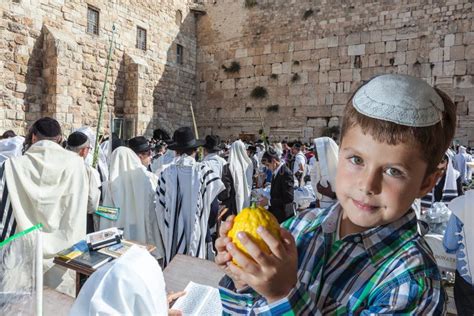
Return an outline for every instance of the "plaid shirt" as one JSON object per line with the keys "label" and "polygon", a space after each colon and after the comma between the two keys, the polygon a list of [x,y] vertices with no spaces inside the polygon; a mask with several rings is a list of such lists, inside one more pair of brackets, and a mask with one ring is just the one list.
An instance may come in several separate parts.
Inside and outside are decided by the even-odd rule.
{"label": "plaid shirt", "polygon": [[446,295],[441,285],[441,278],[430,248],[418,234],[415,214],[412,210],[395,222],[386,225],[373,228],[361,233],[348,235],[341,240],[336,240],[337,223],[341,209],[340,204],[336,204],[324,210],[316,209],[308,210],[285,222],[282,226],[291,232],[295,238],[298,251],[298,279],[297,284],[287,297],[269,305],[265,299],[249,288],[238,293],[230,290],[233,286],[232,282],[228,282],[227,286],[220,289],[224,314],[265,315],[303,315],[390,314],[442,315],[445,310]]}

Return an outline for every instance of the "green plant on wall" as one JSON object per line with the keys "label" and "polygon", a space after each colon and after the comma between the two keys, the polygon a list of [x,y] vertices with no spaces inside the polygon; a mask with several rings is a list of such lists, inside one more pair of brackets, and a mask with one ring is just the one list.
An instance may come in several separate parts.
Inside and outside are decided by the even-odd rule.
{"label": "green plant on wall", "polygon": [[311,9],[309,9],[305,11],[303,15],[303,20],[305,20],[309,18],[309,17],[313,15],[314,11]]}
{"label": "green plant on wall", "polygon": [[251,93],[250,96],[255,99],[262,99],[267,97],[268,95],[267,89],[266,88],[261,86],[258,86],[254,88]]}
{"label": "green plant on wall", "polygon": [[222,65],[222,67],[226,73],[235,73],[239,72],[241,68],[240,63],[236,61],[232,61],[230,65],[228,66]]}
{"label": "green plant on wall", "polygon": [[279,110],[279,106],[280,105],[277,104],[273,105],[267,106],[266,110],[268,111],[266,112],[278,112]]}
{"label": "green plant on wall", "polygon": [[246,8],[250,8],[256,5],[257,5],[257,1],[255,0],[245,0],[245,6]]}

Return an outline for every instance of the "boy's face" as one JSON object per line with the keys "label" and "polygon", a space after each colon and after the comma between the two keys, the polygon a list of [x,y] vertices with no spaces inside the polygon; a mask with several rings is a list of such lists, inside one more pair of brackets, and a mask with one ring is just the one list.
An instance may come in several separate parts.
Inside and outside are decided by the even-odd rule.
{"label": "boy's face", "polygon": [[373,227],[393,222],[402,217],[410,207],[415,198],[421,197],[431,190],[436,181],[436,174],[425,176],[427,163],[421,159],[420,149],[412,144],[401,143],[396,146],[378,142],[368,134],[364,135],[359,126],[354,126],[346,132],[340,147],[336,179],[336,193],[344,212],[344,218],[348,218],[349,233],[361,232]]}

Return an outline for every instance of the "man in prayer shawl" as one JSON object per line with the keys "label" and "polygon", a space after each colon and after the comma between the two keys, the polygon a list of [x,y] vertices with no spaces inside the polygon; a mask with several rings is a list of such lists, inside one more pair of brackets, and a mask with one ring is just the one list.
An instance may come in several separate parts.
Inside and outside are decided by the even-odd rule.
{"label": "man in prayer shawl", "polygon": [[472,161],[472,156],[466,152],[466,147],[462,146],[459,146],[458,151],[458,152],[455,157],[456,163],[458,170],[460,173],[461,180],[463,184],[468,184],[471,180],[469,177],[470,173],[469,168],[470,168],[467,163]]}
{"label": "man in prayer shawl", "polygon": [[220,140],[219,136],[215,135],[207,135],[205,139],[205,144],[203,145],[204,151],[204,158],[202,162],[212,169],[216,175],[218,175],[221,179],[222,175],[222,171],[223,167],[227,162],[224,158],[220,157],[218,153],[221,151]]}
{"label": "man in prayer shawl", "polygon": [[[103,150],[102,146],[97,147],[99,151],[98,158],[98,162],[96,168],[99,173],[100,177],[101,183],[107,181],[109,176],[108,171],[107,151]],[[86,164],[92,167],[94,152],[95,148],[94,148],[96,140],[96,134],[89,126],[84,126],[76,130],[85,134],[89,139],[91,146],[94,150],[90,150],[85,160]]]}
{"label": "man in prayer shawl", "polygon": [[159,222],[165,248],[165,255],[164,266],[168,264],[176,254],[184,254],[204,259],[208,258],[208,249],[212,247],[205,241],[208,234],[208,225],[211,203],[225,187],[219,177],[205,164],[196,162],[195,157],[197,148],[205,143],[200,140],[196,140],[191,129],[187,127],[181,127],[174,132],[173,141],[168,147],[176,152],[177,160],[164,170],[159,177],[157,191],[156,215]]}
{"label": "man in prayer shawl", "polygon": [[3,165],[4,161],[12,157],[16,157],[21,156],[23,148],[23,144],[25,140],[25,138],[21,136],[13,136],[13,137],[2,139],[0,141],[0,166]]}
{"label": "man in prayer shawl", "polygon": [[[0,242],[16,233],[21,232],[35,225],[42,223],[44,266],[44,284],[50,287],[72,295],[74,291],[74,278],[66,269],[52,264],[52,258],[56,253],[76,243],[85,237],[86,231],[86,220],[89,182],[82,158],[76,154],[61,147],[61,127],[55,119],[45,117],[36,121],[32,126],[29,133],[30,146],[23,156],[8,159],[0,170],[0,179],[4,186],[0,207]],[[34,251],[34,249],[25,249],[25,251]]]}
{"label": "man in prayer shawl", "polygon": [[[94,214],[99,204],[101,193],[101,185],[100,176],[97,170],[93,168],[86,163],[85,166],[89,182],[88,202],[87,207],[87,233],[91,233],[95,231],[94,226]],[[76,131],[72,133],[67,140],[67,145],[66,149],[76,153],[85,160],[91,148],[91,144],[89,138],[84,133]]]}
{"label": "man in prayer shawl", "polygon": [[310,173],[311,181],[312,186],[317,198],[317,206],[321,208],[325,208],[330,206],[337,200],[334,192],[335,188],[335,179],[338,160],[338,154],[339,148],[332,138],[328,137],[321,137],[313,139],[314,151],[315,155],[312,157]]}
{"label": "man in prayer shawl", "polygon": [[[202,163],[206,165],[213,170],[214,173],[222,179],[223,166],[227,164],[227,161],[219,155],[219,151],[221,151],[220,137],[216,135],[207,135],[205,139],[205,144],[203,145],[204,151],[204,158]],[[219,209],[219,201],[217,196],[213,201],[211,205],[211,209],[209,219],[209,229],[213,234],[216,226]],[[209,237],[207,241],[211,241],[211,237]]]}
{"label": "man in prayer shawl", "polygon": [[133,150],[136,153],[140,160],[143,166],[149,171],[151,171],[150,166],[152,155],[150,143],[148,141],[144,136],[136,136],[138,137],[131,138],[128,142],[129,148]]}
{"label": "man in prayer shawl", "polygon": [[115,227],[123,228],[124,232],[124,238],[148,244],[154,244],[157,248],[153,255],[159,259],[163,257],[163,244],[158,223],[155,214],[155,196],[156,184],[158,180],[154,174],[146,170],[139,158],[130,148],[120,146],[112,153],[109,174],[109,181],[104,184],[104,194],[103,205],[119,208],[118,219],[111,219],[101,216],[100,219],[100,229]]}
{"label": "man in prayer shawl", "polygon": [[292,169],[294,176],[298,182],[298,186],[301,186],[304,182],[304,177],[306,169],[306,158],[302,150],[303,145],[299,142],[297,142],[293,144],[292,149],[292,153],[294,157],[294,159]]}
{"label": "man in prayer shawl", "polygon": [[219,197],[230,211],[229,214],[238,214],[242,209],[250,206],[250,202],[252,186],[253,164],[251,159],[247,154],[245,146],[243,142],[237,139],[231,146],[229,153],[228,164],[224,166],[222,178],[226,189],[219,195]]}
{"label": "man in prayer shawl", "polygon": [[447,203],[458,196],[463,195],[462,184],[460,174],[460,172],[455,169],[452,163],[452,161],[449,155],[446,153],[438,168],[442,174],[438,180],[434,188],[425,196],[421,198],[421,208],[428,209],[432,207],[433,203],[438,202],[442,202]]}

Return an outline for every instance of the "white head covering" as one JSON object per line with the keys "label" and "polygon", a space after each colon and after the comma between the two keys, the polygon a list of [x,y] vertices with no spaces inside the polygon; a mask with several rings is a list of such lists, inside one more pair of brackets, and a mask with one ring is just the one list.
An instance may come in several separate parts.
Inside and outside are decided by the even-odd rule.
{"label": "white head covering", "polygon": [[116,149],[112,154],[110,168],[110,176],[109,180],[104,187],[104,194],[103,205],[116,207],[120,208],[119,218],[115,221],[101,217],[99,227],[103,229],[111,227],[123,227],[124,231],[124,238],[150,244],[156,245],[157,249],[155,253],[157,257],[161,257],[163,252],[162,240],[154,233],[148,222],[151,215],[154,211],[155,192],[158,179],[153,173],[147,171],[136,154],[130,148],[121,146]]}
{"label": "white head covering", "polygon": [[444,104],[442,99],[435,89],[423,80],[411,76],[395,74],[388,74],[375,77],[359,89],[354,96],[353,101],[354,108],[360,113],[370,117],[391,122],[402,125],[416,127],[422,127],[434,125],[442,120],[442,113],[444,110]]}
{"label": "white head covering", "polygon": [[[84,133],[89,139],[92,148],[89,152],[88,156],[85,159],[85,163],[90,166],[92,166],[95,147],[96,137],[96,133],[88,126],[84,126],[74,130]],[[108,161],[107,152],[103,150],[102,146],[97,147],[99,148],[98,166],[100,167],[100,170],[105,179],[103,180],[107,180],[109,176],[108,173]]]}
{"label": "white head covering", "polygon": [[137,154],[133,152],[130,148],[124,146],[120,146],[114,150],[112,154],[111,159],[109,170],[109,180],[112,182],[122,174],[128,171],[140,168],[143,166]]}
{"label": "white head covering", "polygon": [[331,201],[333,200],[317,192],[317,184],[319,183],[323,186],[327,186],[328,182],[331,186],[333,191],[335,190],[335,182],[338,159],[338,153],[339,147],[334,141],[334,140],[328,137],[322,137],[312,140],[316,150],[318,158],[310,171],[311,181],[312,186],[320,201]]}
{"label": "white head covering", "polygon": [[228,159],[230,171],[233,179],[235,192],[236,192],[236,207],[238,211],[250,206],[250,199],[252,186],[253,164],[250,158],[248,157],[244,143],[238,139],[231,146]]}
{"label": "white head covering", "polygon": [[105,315],[168,315],[168,306],[165,288],[165,283],[162,271],[157,262],[147,251],[133,245],[124,255],[101,268],[90,276],[82,288],[69,314],[70,316]]}
{"label": "white head covering", "polygon": [[6,160],[12,157],[16,157],[21,156],[23,147],[23,144],[25,140],[25,138],[21,136],[17,136],[9,138],[1,140],[0,141],[0,166]]}

